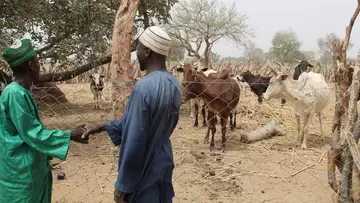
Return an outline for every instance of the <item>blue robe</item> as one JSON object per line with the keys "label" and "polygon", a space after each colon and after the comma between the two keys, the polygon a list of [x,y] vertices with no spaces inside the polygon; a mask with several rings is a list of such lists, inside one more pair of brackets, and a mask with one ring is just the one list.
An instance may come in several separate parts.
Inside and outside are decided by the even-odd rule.
{"label": "blue robe", "polygon": [[126,112],[122,120],[116,120],[106,123],[106,129],[112,141],[115,146],[121,145],[119,157],[118,170],[118,177],[114,187],[122,192],[128,193],[127,198],[128,202],[143,203],[171,203],[174,196],[172,181],[172,175],[174,167],[172,148],[170,137],[178,122],[181,100],[181,88],[179,83],[171,74],[166,71],[155,71],[146,76],[135,85],[130,97],[126,108]]}

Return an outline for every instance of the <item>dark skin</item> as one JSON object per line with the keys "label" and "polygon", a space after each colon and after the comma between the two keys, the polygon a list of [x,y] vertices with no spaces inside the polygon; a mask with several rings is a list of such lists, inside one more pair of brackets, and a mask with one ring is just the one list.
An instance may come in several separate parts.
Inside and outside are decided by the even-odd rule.
{"label": "dark skin", "polygon": [[[159,54],[146,47],[140,42],[138,42],[136,47],[137,51],[137,56],[140,66],[140,70],[143,71],[147,70],[147,74],[149,74],[155,71],[166,71],[166,56],[162,55]],[[89,139],[89,136],[93,134],[97,134],[106,131],[105,124],[106,123],[90,126],[85,126],[86,130],[86,131],[83,136],[85,139]],[[124,198],[126,194],[122,192],[116,191],[115,192],[115,201],[118,203],[123,203],[127,202],[124,199]]]}
{"label": "dark skin", "polygon": [[[38,57],[35,55],[33,58],[17,67],[15,67],[13,72],[14,76],[14,80],[13,81],[18,83],[23,87],[28,90],[30,90],[33,83],[35,83],[39,81],[40,69],[40,65]],[[70,139],[76,142],[84,143],[88,143],[87,139],[82,137],[82,136],[85,131],[84,127],[86,126],[83,124],[81,125],[76,126],[71,130],[71,134]]]}

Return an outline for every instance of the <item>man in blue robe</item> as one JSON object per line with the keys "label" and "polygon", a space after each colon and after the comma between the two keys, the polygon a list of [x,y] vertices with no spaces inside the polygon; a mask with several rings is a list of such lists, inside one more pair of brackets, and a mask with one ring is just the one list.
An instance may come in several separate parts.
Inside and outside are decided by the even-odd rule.
{"label": "man in blue robe", "polygon": [[111,140],[115,146],[121,145],[119,157],[118,170],[118,176],[115,186],[115,202],[148,203],[171,203],[174,196],[172,181],[172,175],[174,167],[172,148],[170,137],[178,122],[181,100],[181,88],[179,83],[166,69],[166,59],[171,43],[171,39],[165,31],[155,25],[146,29],[141,35],[138,40],[137,49],[137,57],[142,71],[147,70],[147,75],[136,84],[131,94],[126,108],[126,112],[122,120],[115,120],[103,124],[86,127],[87,131],[83,136],[87,138],[91,134],[107,131]]}

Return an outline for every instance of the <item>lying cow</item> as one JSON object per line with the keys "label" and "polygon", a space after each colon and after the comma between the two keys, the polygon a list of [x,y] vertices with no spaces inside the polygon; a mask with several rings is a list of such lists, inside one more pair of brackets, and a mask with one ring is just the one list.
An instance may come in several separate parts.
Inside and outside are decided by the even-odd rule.
{"label": "lying cow", "polygon": [[100,109],[101,98],[102,96],[102,91],[104,87],[104,83],[103,78],[106,76],[95,73],[97,74],[92,74],[90,77],[90,88],[94,96],[94,98],[95,104],[94,109]]}

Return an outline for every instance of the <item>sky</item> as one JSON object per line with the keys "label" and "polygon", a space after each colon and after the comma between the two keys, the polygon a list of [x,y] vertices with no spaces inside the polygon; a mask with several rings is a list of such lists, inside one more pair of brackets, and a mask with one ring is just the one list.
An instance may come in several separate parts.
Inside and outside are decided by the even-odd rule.
{"label": "sky", "polygon": [[[317,39],[323,37],[332,32],[336,34],[341,38],[345,38],[346,27],[349,23],[352,16],[357,6],[357,0],[269,0],[235,0],[236,8],[239,13],[248,15],[248,24],[256,31],[256,35],[253,40],[265,53],[270,49],[272,38],[277,31],[291,28],[296,32],[298,39],[303,43],[301,50],[318,52]],[[232,57],[238,57],[242,55],[242,50],[232,45],[232,43],[223,40],[213,46],[213,51],[223,57],[231,56]],[[348,57],[356,57],[360,47],[360,18],[354,24],[350,41],[355,45],[349,50]],[[228,5],[232,4],[234,0],[219,0]]]}

